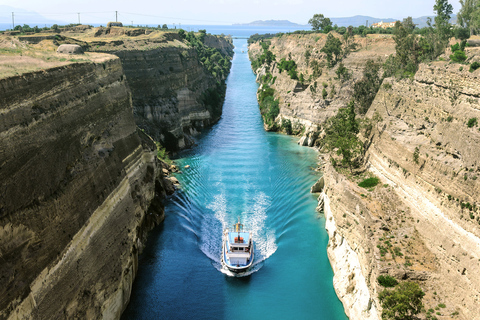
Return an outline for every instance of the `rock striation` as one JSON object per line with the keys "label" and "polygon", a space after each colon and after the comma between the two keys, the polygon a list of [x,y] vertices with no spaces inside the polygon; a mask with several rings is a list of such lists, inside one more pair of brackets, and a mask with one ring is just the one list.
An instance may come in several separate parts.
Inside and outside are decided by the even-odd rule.
{"label": "rock striation", "polygon": [[120,59],[109,54],[94,62],[72,63],[67,65],[0,79],[0,319],[56,319],[60,318],[117,319],[128,302],[132,285],[138,266],[138,254],[144,242],[147,230],[163,219],[161,199],[167,189],[162,172],[163,166],[156,157],[155,144],[137,130],[132,112],[131,97]]}
{"label": "rock striation", "polygon": [[[400,281],[407,280],[418,282],[426,294],[423,300],[426,311],[432,309],[444,316],[451,316],[458,319],[476,319],[480,313],[480,285],[476,276],[480,271],[480,205],[478,176],[480,171],[478,166],[480,103],[479,69],[470,73],[467,66],[444,61],[435,61],[421,66],[413,79],[386,78],[366,115],[373,129],[363,137],[367,171],[353,178],[338,172],[327,162],[322,169],[324,175],[312,188],[312,192],[320,192],[318,210],[325,212],[326,226],[329,237],[328,253],[334,272],[335,289],[350,319],[380,319],[382,309],[377,297],[384,288],[376,280],[381,275],[390,275]],[[351,99],[354,82],[360,79],[362,67],[370,55],[382,60],[395,50],[391,39],[377,40],[367,43],[342,61],[352,73],[351,80],[339,82],[333,70],[325,70],[316,81],[327,89],[327,96],[319,98],[318,91],[310,89],[312,81],[303,84],[290,78],[285,72],[279,73],[274,62],[257,70],[257,81],[270,72],[276,79],[268,84],[275,89],[275,97],[279,99],[280,113],[276,122],[286,118],[306,128],[299,144],[313,146],[318,139],[322,139],[321,125]],[[311,64],[307,66],[305,51],[309,49],[310,59],[323,59],[320,51],[324,35],[283,35],[271,39],[270,48],[278,61],[282,58],[295,60],[300,73],[311,74]],[[357,183],[373,175],[380,179],[379,186],[363,189]],[[466,49],[469,62],[479,61],[479,49],[473,46]],[[259,42],[249,46],[251,59],[255,59],[263,51]],[[330,89],[335,84],[336,95],[330,100]],[[448,61],[448,53],[441,58]]]}
{"label": "rock striation", "polygon": [[[320,51],[325,45],[327,38],[327,34],[309,34],[305,35],[287,34],[280,36],[265,40],[270,42],[269,49],[276,57],[276,62],[272,62],[270,66],[265,65],[254,71],[257,75],[257,82],[261,82],[263,76],[270,73],[275,80],[269,86],[275,90],[275,98],[278,98],[280,112],[276,122],[280,125],[283,118],[291,121],[293,127],[304,133],[300,144],[307,146],[313,146],[320,135],[319,128],[327,119],[335,115],[340,107],[345,107],[352,98],[354,82],[361,79],[367,60],[382,61],[395,51],[393,41],[390,35],[373,35],[369,38],[360,38],[350,39],[351,43],[355,43],[358,48],[341,60],[350,74],[349,80],[339,80],[337,74],[338,64],[333,68],[327,68],[325,54]],[[290,77],[286,71],[279,72],[278,63],[282,59],[295,61],[298,75],[303,74],[304,82]],[[263,52],[260,41],[249,44],[249,56],[252,61],[258,58]],[[335,34],[337,38],[343,39],[341,35]],[[326,96],[322,95],[325,89]]]}
{"label": "rock striation", "polygon": [[[480,118],[480,86],[478,81],[479,71],[469,72],[457,64],[449,64],[443,60],[422,65],[413,80],[400,80],[386,79],[376,98],[367,115],[371,117],[377,112],[383,120],[376,126],[377,133],[368,152],[371,171],[394,186],[394,191],[410,209],[409,213],[419,237],[425,244],[426,249],[435,259],[434,267],[427,271],[429,279],[425,285],[427,292],[427,302],[443,299],[452,313],[457,312],[460,319],[475,319],[480,313],[480,283],[477,275],[480,271],[480,215],[478,207],[480,201],[479,192],[480,184],[476,181],[480,171],[478,162],[480,146],[480,133],[475,120]],[[476,48],[466,52],[475,58],[479,54]]]}
{"label": "rock striation", "polygon": [[[195,48],[189,45],[176,33],[168,33],[159,38],[138,39],[132,38],[112,42],[97,40],[90,44],[95,51],[108,52],[117,55],[120,59],[126,75],[128,85],[131,91],[136,124],[169,150],[176,151],[192,145],[194,143],[192,136],[196,135],[203,129],[219,120],[222,112],[223,98],[212,101],[208,100],[209,95],[214,94],[223,97],[225,92],[224,79],[219,79],[207,71],[199,57]],[[206,47],[217,49],[229,61],[233,55],[233,43],[224,37],[206,35],[204,41]]]}

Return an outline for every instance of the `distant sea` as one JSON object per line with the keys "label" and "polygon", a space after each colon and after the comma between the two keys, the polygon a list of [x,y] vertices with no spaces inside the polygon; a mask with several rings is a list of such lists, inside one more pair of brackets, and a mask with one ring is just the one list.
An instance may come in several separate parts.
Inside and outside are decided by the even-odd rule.
{"label": "distant sea", "polygon": [[[222,34],[226,35],[230,35],[234,37],[249,37],[249,36],[257,33],[260,34],[270,33],[287,32],[292,32],[297,30],[301,30],[309,26],[302,27],[304,26],[293,27],[283,26],[259,26],[237,25],[183,25],[182,23],[181,28],[187,31],[197,31],[201,29],[205,29],[209,33],[218,35]],[[0,31],[11,29],[13,25],[4,23],[0,23]],[[36,24],[39,27],[50,27],[52,24],[38,24],[32,23],[28,25],[33,28]],[[143,27],[147,26],[153,27],[158,25],[152,24],[145,25],[139,25]],[[98,28],[101,24],[90,24]],[[172,25],[168,25],[169,29],[173,29],[175,27]],[[181,26],[176,25],[177,29]]]}

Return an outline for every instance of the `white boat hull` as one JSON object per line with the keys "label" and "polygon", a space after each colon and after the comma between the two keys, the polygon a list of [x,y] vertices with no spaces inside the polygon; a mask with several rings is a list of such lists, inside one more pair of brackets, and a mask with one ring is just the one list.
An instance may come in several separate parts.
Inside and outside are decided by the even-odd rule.
{"label": "white boat hull", "polygon": [[221,260],[223,265],[232,272],[238,273],[247,271],[253,264],[254,256],[254,246],[252,236],[250,232],[243,231],[239,222],[230,233],[228,229],[224,230],[222,241],[222,255]]}

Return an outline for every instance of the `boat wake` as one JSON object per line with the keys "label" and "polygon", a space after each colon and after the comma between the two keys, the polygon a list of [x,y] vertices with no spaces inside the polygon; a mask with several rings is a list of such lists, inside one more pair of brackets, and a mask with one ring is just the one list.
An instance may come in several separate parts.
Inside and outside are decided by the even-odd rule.
{"label": "boat wake", "polygon": [[[206,215],[202,225],[202,230],[200,238],[200,248],[205,255],[212,260],[212,263],[215,268],[226,275],[238,277],[247,276],[259,270],[263,265],[265,260],[273,254],[277,249],[275,231],[267,227],[266,223],[267,215],[267,210],[270,206],[271,201],[265,193],[261,192],[256,192],[254,198],[246,202],[240,214],[235,214],[235,212],[229,212],[227,200],[224,193],[215,196],[212,202],[206,207],[214,212],[214,215]],[[244,223],[245,229],[250,231],[253,237],[255,248],[255,256],[253,265],[246,272],[240,273],[233,273],[221,264],[222,240],[222,233],[224,229],[232,226],[239,216]]]}

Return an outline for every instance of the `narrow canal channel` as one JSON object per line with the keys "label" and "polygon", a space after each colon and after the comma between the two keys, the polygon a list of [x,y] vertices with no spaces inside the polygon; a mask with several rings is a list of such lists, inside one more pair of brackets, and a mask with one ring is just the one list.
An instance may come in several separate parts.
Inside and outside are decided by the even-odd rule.
{"label": "narrow canal channel", "polygon": [[[227,92],[222,119],[199,139],[198,146],[183,153],[176,163],[181,167],[191,165],[177,176],[183,188],[167,201],[165,222],[150,235],[147,247],[141,257],[139,273],[133,288],[132,299],[122,319],[307,319],[346,320],[345,312],[334,291],[332,282],[333,274],[326,253],[328,236],[324,228],[324,218],[316,213],[316,197],[309,193],[310,188],[320,175],[312,169],[316,166],[316,151],[298,145],[293,137],[264,132],[256,98],[257,85],[248,60],[246,40],[238,39],[233,41],[236,46],[231,73],[227,81]],[[231,276],[220,264],[222,229],[236,223],[238,217],[253,234],[256,246],[256,263],[248,276],[239,278]]]}

